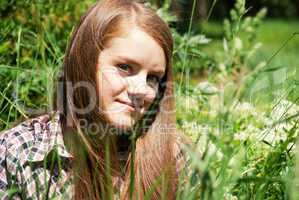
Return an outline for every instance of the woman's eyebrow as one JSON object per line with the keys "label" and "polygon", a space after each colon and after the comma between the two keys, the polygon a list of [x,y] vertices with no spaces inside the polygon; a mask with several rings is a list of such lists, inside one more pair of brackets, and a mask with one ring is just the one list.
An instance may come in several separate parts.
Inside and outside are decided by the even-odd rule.
{"label": "woman's eyebrow", "polygon": [[135,60],[128,57],[120,56],[116,56],[117,61],[118,60],[122,60],[120,61],[126,62],[133,65],[140,67],[142,66],[142,64]]}

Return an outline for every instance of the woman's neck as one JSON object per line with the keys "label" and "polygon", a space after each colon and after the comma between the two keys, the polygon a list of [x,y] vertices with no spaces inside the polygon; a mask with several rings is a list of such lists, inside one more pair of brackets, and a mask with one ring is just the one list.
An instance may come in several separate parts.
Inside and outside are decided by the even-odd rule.
{"label": "woman's neck", "polygon": [[116,140],[117,155],[119,163],[120,163],[121,170],[124,175],[125,172],[125,167],[128,160],[129,155],[131,150],[131,142],[130,135],[126,134],[119,134],[121,135],[117,135]]}

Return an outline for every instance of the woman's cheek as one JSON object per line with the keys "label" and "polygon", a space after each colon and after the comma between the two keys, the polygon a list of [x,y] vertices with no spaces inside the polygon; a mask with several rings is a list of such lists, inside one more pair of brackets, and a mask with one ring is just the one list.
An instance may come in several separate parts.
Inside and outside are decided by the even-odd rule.
{"label": "woman's cheek", "polygon": [[125,88],[126,84],[126,80],[119,74],[118,70],[113,67],[114,66],[110,66],[108,67],[104,67],[106,68],[102,69],[102,83],[104,84],[99,84],[105,87],[101,89],[103,89],[110,93],[116,94],[121,93],[121,91]]}
{"label": "woman's cheek", "polygon": [[125,90],[126,90],[128,84],[126,79],[120,75],[119,74],[115,74],[113,77],[112,76],[110,80],[111,89],[115,95],[119,95],[121,93]]}
{"label": "woman's cheek", "polygon": [[156,96],[157,95],[156,90],[155,90],[152,88],[148,88],[147,91],[147,93],[145,97],[145,102],[149,105],[153,102]]}

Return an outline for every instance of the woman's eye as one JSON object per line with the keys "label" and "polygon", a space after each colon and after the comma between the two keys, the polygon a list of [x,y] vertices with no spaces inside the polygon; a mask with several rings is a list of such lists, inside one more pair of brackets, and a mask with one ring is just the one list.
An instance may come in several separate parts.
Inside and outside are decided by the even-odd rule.
{"label": "woman's eye", "polygon": [[160,78],[158,76],[154,75],[150,75],[147,77],[147,81],[149,85],[155,87],[159,84],[160,80]]}
{"label": "woman's eye", "polygon": [[130,72],[131,68],[131,66],[127,64],[119,64],[117,65],[119,69],[126,72]]}

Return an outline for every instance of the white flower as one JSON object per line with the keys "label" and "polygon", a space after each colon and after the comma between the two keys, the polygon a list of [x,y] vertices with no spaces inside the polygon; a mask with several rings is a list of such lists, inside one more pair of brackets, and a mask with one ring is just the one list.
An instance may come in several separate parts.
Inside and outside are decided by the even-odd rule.
{"label": "white flower", "polygon": [[253,116],[257,116],[259,115],[254,106],[251,104],[247,102],[238,102],[234,105],[236,105],[234,110],[236,113],[246,117],[247,116],[251,115]]}
{"label": "white flower", "polygon": [[207,82],[202,82],[197,85],[197,87],[199,90],[201,92],[205,94],[211,94],[209,95],[214,94],[219,92],[217,91],[219,91],[217,87],[216,87],[210,83],[206,81]]}
{"label": "white flower", "polygon": [[243,46],[242,41],[239,37],[235,37],[234,42],[234,46],[237,50],[241,50]]}
{"label": "white flower", "polygon": [[287,100],[281,100],[274,108],[271,113],[271,116],[275,121],[278,120],[282,119],[288,116],[291,116],[296,114],[299,113],[299,107],[295,104],[294,103]]}
{"label": "white flower", "polygon": [[242,131],[234,134],[234,139],[237,140],[243,141],[247,139],[248,138],[248,134],[246,132]]}

